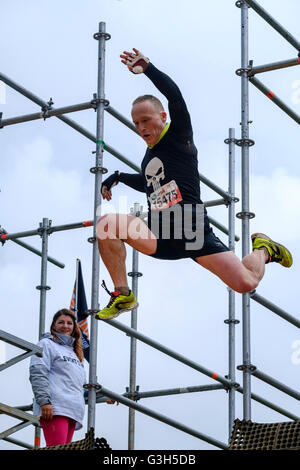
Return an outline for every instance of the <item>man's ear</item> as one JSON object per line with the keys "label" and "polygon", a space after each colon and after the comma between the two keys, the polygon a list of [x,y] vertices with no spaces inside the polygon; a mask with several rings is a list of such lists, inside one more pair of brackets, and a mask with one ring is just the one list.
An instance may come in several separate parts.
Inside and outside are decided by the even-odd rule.
{"label": "man's ear", "polygon": [[167,113],[164,111],[163,111],[160,113],[163,123],[166,123],[167,117]]}

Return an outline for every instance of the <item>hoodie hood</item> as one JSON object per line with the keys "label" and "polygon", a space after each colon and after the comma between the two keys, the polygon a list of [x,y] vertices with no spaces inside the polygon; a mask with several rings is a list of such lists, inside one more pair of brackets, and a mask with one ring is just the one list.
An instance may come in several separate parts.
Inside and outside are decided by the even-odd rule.
{"label": "hoodie hood", "polygon": [[74,343],[75,339],[71,336],[63,334],[56,332],[55,335],[57,337],[55,337],[49,332],[42,334],[42,339],[47,338],[64,345],[72,347]]}

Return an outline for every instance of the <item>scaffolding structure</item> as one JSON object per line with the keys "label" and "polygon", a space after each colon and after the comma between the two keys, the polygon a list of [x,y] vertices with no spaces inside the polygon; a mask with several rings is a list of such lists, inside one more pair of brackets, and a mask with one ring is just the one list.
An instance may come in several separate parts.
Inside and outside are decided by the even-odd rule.
{"label": "scaffolding structure", "polygon": [[[47,266],[49,262],[63,269],[65,264],[48,255],[48,236],[54,232],[90,227],[94,229],[89,241],[92,245],[92,277],[90,319],[90,352],[88,388],[88,429],[95,428],[96,404],[106,401],[107,397],[128,406],[129,410],[128,431],[128,450],[134,449],[135,426],[135,410],[145,414],[221,449],[227,449],[228,445],[144,406],[136,402],[143,398],[222,389],[228,392],[228,442],[231,436],[235,417],[235,398],[237,392],[243,394],[243,420],[251,420],[251,400],[254,400],[295,421],[300,420],[298,416],[251,392],[251,375],[296,399],[300,400],[300,393],[294,390],[258,369],[251,363],[250,318],[250,300],[254,300],[296,327],[300,328],[300,321],[254,291],[242,295],[243,364],[236,366],[235,353],[235,328],[238,321],[235,317],[235,292],[228,288],[228,317],[225,321],[228,326],[228,374],[224,376],[189,359],[139,332],[137,328],[137,309],[131,313],[131,328],[115,320],[105,322],[130,336],[130,374],[129,385],[125,393],[121,395],[99,384],[97,378],[97,321],[94,314],[99,311],[99,254],[96,241],[96,225],[101,213],[101,191],[102,177],[107,171],[103,165],[103,154],[105,150],[138,173],[141,169],[104,141],[104,115],[106,111],[120,122],[136,133],[135,127],[111,106],[105,96],[105,53],[106,43],[111,37],[106,31],[106,23],[100,22],[98,32],[93,36],[98,42],[98,88],[90,102],[54,109],[52,99],[46,102],[1,73],[0,80],[41,107],[41,112],[5,119],[0,116],[0,128],[35,120],[56,117],[96,144],[95,166],[89,170],[95,175],[94,196],[94,216],[92,220],[53,227],[49,218],[44,218],[37,229],[24,232],[10,233],[1,228],[0,241],[4,244],[10,240],[41,257],[41,281],[37,288],[40,293],[39,340],[45,331],[46,295],[50,288],[47,284]],[[224,190],[200,173],[200,180],[222,198],[204,202],[206,207],[225,205],[228,209],[228,229],[210,216],[210,223],[228,235],[229,248],[235,251],[235,242],[239,240],[235,233],[235,216],[242,222],[242,256],[249,254],[249,221],[256,215],[249,209],[249,148],[255,144],[249,136],[249,82],[261,91],[297,123],[300,124],[300,117],[255,77],[258,73],[300,65],[300,43],[254,0],[241,0],[236,2],[236,6],[241,9],[241,68],[235,72],[241,77],[241,138],[236,140],[234,128],[230,128],[225,142],[228,146],[228,191]],[[207,385],[140,392],[136,384],[136,346],[138,340],[216,381]],[[254,67],[248,56],[248,11],[250,7],[287,40],[298,52],[298,58]],[[36,430],[35,449],[40,446],[38,418],[30,413],[31,407],[13,407],[0,403],[0,412],[21,420],[20,424],[0,433],[0,438],[24,448],[33,447],[9,436],[28,425],[34,425]],[[0,340],[21,348],[24,353],[0,365],[1,371],[34,354],[42,355],[42,349],[35,345],[0,329]],[[96,112],[96,133],[95,136],[65,114],[93,108]],[[235,204],[238,200],[235,196],[235,147],[240,146],[242,166],[241,211],[235,215]],[[138,271],[139,253],[133,249],[132,270],[129,274],[132,278],[132,290],[138,298],[138,278],[143,274]],[[41,236],[41,252],[19,239],[31,236]],[[130,213],[138,217],[145,217],[142,208],[137,202]],[[236,380],[236,369],[243,371],[243,387]]]}

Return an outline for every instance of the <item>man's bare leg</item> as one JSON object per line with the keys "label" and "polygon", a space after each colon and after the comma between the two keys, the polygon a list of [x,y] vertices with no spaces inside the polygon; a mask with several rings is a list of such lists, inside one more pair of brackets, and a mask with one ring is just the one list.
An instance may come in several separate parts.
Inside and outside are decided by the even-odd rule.
{"label": "man's bare leg", "polygon": [[155,253],[157,245],[156,237],[152,233],[144,222],[136,217],[123,214],[109,214],[100,218],[97,230],[99,252],[115,286],[128,286],[126,270],[126,249],[124,241],[129,245],[141,253],[149,255]]}
{"label": "man's bare leg", "polygon": [[264,275],[265,269],[265,263],[267,259],[267,255],[265,250],[254,250],[251,254],[247,255],[242,261],[232,251],[224,252],[200,257],[196,258],[196,262],[216,275],[228,286],[237,292],[242,293],[250,292],[256,288]]}
{"label": "man's bare leg", "polygon": [[98,239],[98,246],[100,254],[104,264],[109,272],[115,287],[120,286],[128,287],[128,283],[127,278],[125,260],[126,262],[126,250],[125,245],[123,241],[118,239],[114,240],[113,239],[104,241]]}

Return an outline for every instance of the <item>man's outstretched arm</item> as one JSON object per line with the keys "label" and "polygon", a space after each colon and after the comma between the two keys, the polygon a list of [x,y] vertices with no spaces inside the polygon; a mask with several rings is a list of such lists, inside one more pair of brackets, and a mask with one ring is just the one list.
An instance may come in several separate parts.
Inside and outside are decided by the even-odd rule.
{"label": "man's outstretched arm", "polygon": [[179,134],[186,134],[192,133],[191,119],[184,99],[179,88],[175,82],[166,74],[157,69],[150,61],[150,60],[141,54],[137,49],[133,48],[134,54],[126,51],[121,55],[122,61],[128,68],[132,72],[136,74],[143,73],[148,77],[159,91],[167,98],[170,116],[173,126]]}
{"label": "man's outstretched arm", "polygon": [[140,192],[145,192],[144,181],[142,174],[136,173],[138,174],[132,174],[124,173],[116,171],[111,175],[104,181],[103,180],[101,191],[103,199],[110,201],[112,197],[112,193],[111,188],[116,185],[120,182]]}

